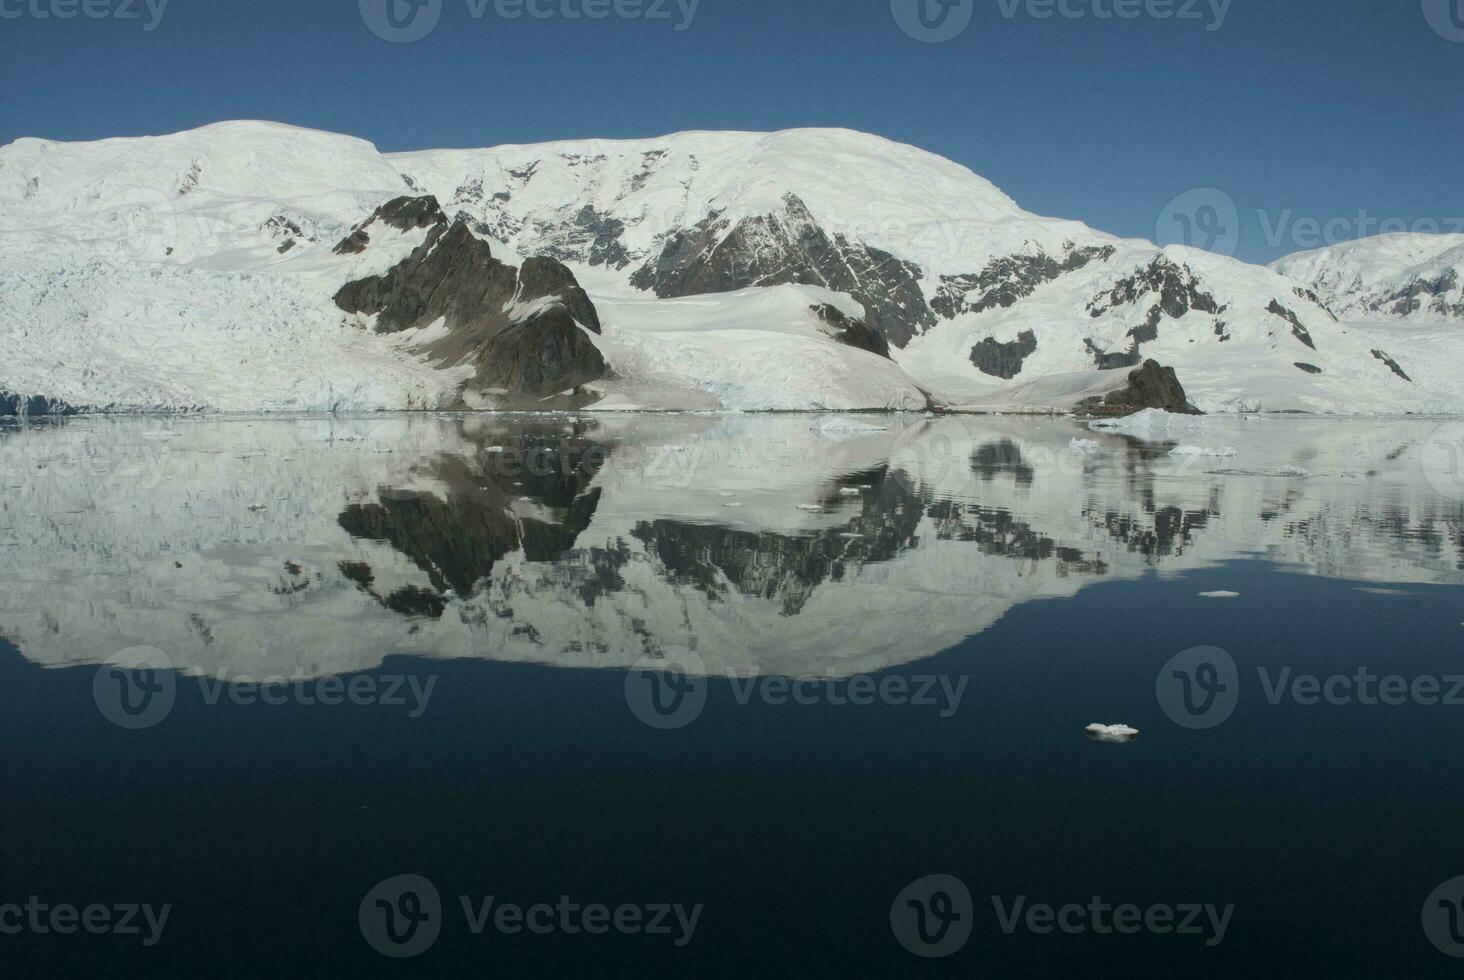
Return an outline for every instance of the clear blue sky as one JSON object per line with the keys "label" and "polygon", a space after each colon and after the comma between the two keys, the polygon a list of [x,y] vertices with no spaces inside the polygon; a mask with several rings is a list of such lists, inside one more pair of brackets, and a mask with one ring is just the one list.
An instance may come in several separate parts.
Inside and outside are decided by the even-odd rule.
{"label": "clear blue sky", "polygon": [[[1033,17],[1024,0],[1010,18],[1001,9],[1017,0],[975,0],[970,27],[946,44],[920,43],[898,28],[889,0],[702,0],[689,28],[672,0],[669,19],[568,19],[559,10],[580,10],[585,0],[552,0],[553,18],[504,20],[492,11],[475,20],[468,0],[444,0],[436,30],[413,43],[387,43],[369,30],[357,0],[170,0],[154,31],[146,0],[0,0],[0,144],[26,135],[68,140],[170,132],[232,117],[267,119],[360,135],[386,150],[524,142],[585,136],[636,137],[687,129],[764,129],[843,125],[940,152],[989,178],[1034,212],[1078,219],[1115,234],[1151,238],[1167,202],[1191,188],[1220,187],[1235,201],[1241,216],[1240,257],[1266,261],[1296,248],[1294,234],[1272,243],[1265,232],[1287,216],[1352,222],[1332,230],[1350,238],[1359,211],[1410,223],[1464,216],[1464,46],[1430,27],[1423,5],[1464,22],[1464,0],[1233,0],[1221,28],[1212,32],[1214,0],[1198,0],[1199,20],[1098,19],[1116,0],[1066,0],[1082,19]],[[68,4],[136,5],[137,19],[36,17]]]}

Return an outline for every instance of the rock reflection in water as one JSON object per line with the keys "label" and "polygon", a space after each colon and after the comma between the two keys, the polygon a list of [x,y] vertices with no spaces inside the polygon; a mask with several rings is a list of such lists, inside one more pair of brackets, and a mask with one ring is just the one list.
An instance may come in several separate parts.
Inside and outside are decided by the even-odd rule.
{"label": "rock reflection in water", "polygon": [[[1097,580],[1186,571],[1254,553],[1319,574],[1386,582],[1464,582],[1464,504],[1424,480],[1417,457],[1433,426],[1423,421],[1234,420],[1212,437],[1241,451],[1234,460],[1170,456],[1173,445],[1089,432],[1067,420],[889,417],[877,425],[811,416],[381,417],[365,419],[244,420],[84,420],[6,431],[0,443],[7,492],[0,509],[0,628],[31,660],[49,665],[99,662],[130,645],[156,646],[193,673],[315,676],[373,668],[392,653],[624,668],[645,656],[692,649],[709,670],[824,675],[872,671],[934,655],[987,628],[1017,603],[1070,595]],[[1074,438],[1094,439],[1098,448],[1073,449]]]}

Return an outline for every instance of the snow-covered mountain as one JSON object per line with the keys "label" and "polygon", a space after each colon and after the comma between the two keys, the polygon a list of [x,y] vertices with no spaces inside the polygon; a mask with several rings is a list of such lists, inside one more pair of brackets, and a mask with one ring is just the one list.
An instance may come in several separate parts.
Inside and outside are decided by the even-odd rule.
{"label": "snow-covered mountain", "polygon": [[1274,270],[1309,285],[1336,314],[1346,319],[1419,323],[1464,322],[1464,234],[1392,234],[1366,238],[1330,247],[1287,256],[1273,264]]}
{"label": "snow-covered mountain", "polygon": [[[265,123],[233,122],[164,137],[67,144],[25,138],[0,150],[0,399],[43,408],[57,403],[118,409],[323,410],[571,405],[601,409],[925,409],[930,403],[1019,405],[1023,392],[1107,391],[1145,358],[1172,367],[1201,410],[1446,411],[1464,409],[1464,382],[1419,380],[1397,366],[1414,355],[1338,322],[1307,287],[1274,271],[1190,249],[1117,239],[1077,223],[1030,215],[987,181],[951,161],[883,139],[842,130],[682,134],[641,141],[590,140],[526,146],[384,154],[359,139]],[[432,214],[422,221],[381,221],[382,205]]]}

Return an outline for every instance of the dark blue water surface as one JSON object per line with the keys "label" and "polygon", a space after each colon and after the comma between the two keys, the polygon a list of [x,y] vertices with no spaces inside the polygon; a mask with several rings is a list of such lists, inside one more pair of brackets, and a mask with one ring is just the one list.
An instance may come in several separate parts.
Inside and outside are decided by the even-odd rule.
{"label": "dark blue water surface", "polygon": [[[517,513],[512,548],[477,533],[500,520],[420,478],[369,480],[375,512],[343,517],[361,498],[314,494],[337,522],[295,524],[284,542],[232,528],[206,540],[179,517],[166,564],[114,497],[72,516],[56,487],[4,512],[8,533],[48,519],[60,527],[48,551],[17,534],[0,650],[0,902],[172,906],[160,938],[25,929],[0,937],[7,976],[538,976],[1419,977],[1455,975],[1462,966],[1431,943],[1422,912],[1434,889],[1464,872],[1464,705],[1270,702],[1260,674],[1438,677],[1464,675],[1459,505],[1424,480],[1413,497],[1393,483],[1345,491],[1327,483],[1325,449],[1313,449],[1311,486],[1255,486],[1256,474],[1139,472],[1158,456],[1144,445],[1114,445],[1111,472],[1079,466],[1073,478],[1089,492],[1044,511],[1038,498],[1055,462],[1025,444],[1021,463],[974,454],[974,488],[947,495],[888,470],[841,457],[833,468],[867,491],[862,503],[825,502],[834,525],[757,529],[764,513],[711,525],[661,503],[648,509],[685,528],[622,536],[678,598],[709,662],[751,630],[759,643],[826,616],[829,661],[872,668],[785,673],[965,684],[960,705],[789,703],[751,697],[709,665],[705,709],[684,727],[662,731],[643,722],[627,695],[626,651],[561,644],[536,661],[495,655],[485,624],[472,650],[436,632],[533,548],[532,565],[579,570],[536,624],[518,623],[549,588],[544,579],[518,594],[510,625],[551,647],[557,623],[584,624],[614,602],[645,614],[631,634],[658,644],[657,598],[634,570],[588,553],[618,494],[649,492],[607,483],[587,516],[594,484],[528,488],[558,516],[533,533]],[[346,632],[372,608],[409,637],[361,670],[320,669],[279,705],[239,703],[199,680],[255,671],[261,638],[307,617],[312,589],[363,602],[333,628]],[[703,906],[689,942],[681,935],[472,932],[459,901]],[[1003,931],[995,905],[1089,903],[1233,907],[1224,936]],[[116,648],[150,642],[178,665],[175,701],[158,723],[134,731],[115,725],[93,683]],[[428,879],[441,897],[438,939],[413,959],[389,959],[370,945],[357,912],[378,883],[406,874]],[[942,960],[914,956],[891,928],[891,905],[909,884],[930,875],[954,875],[968,888],[970,940]],[[1239,669],[1234,715],[1210,730],[1175,723],[1155,689],[1172,657],[1200,645],[1226,650]],[[434,693],[418,718],[398,705],[305,703],[332,676],[432,680]],[[942,653],[922,645],[963,600],[930,598],[961,575],[959,588],[1011,600]],[[415,608],[376,579],[311,574],[368,553],[380,577],[394,550],[421,569]],[[160,519],[231,496],[220,483],[178,476],[150,491]],[[283,583],[246,616],[222,611],[263,548]],[[960,566],[901,572],[910,552],[939,553],[937,539],[968,547]],[[1056,562],[1079,581],[1016,598],[1010,588]],[[296,520],[284,478],[255,513],[260,525]],[[910,660],[897,649],[849,650],[893,621],[910,636]],[[1141,735],[1123,744],[1086,738],[1090,722],[1131,724]],[[849,525],[889,551],[873,557],[841,551]],[[1257,513],[1270,505],[1291,509],[1292,531],[1270,535]],[[1165,517],[1165,492],[1189,494],[1198,483],[1203,506]],[[874,573],[876,589],[843,606],[826,602]],[[167,632],[173,614],[199,635],[194,651]],[[1225,538],[1211,557],[1188,562],[1210,532]],[[117,647],[94,649],[102,623],[117,623]],[[1069,520],[1080,507],[1098,516],[1078,535]],[[788,643],[817,658],[817,631]],[[751,666],[783,655],[736,647]],[[288,634],[328,648],[331,630]],[[186,577],[168,592],[154,581],[170,569]],[[63,541],[86,558],[62,570]],[[138,609],[160,639],[139,635]],[[1089,532],[1123,543],[1106,553]]]}

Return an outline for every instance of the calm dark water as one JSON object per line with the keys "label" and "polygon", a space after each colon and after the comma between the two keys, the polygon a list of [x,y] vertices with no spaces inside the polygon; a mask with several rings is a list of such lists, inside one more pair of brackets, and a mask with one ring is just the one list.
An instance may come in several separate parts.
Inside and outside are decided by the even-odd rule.
{"label": "calm dark water", "polygon": [[[1171,457],[1172,445],[1106,436],[1083,448],[1069,422],[896,420],[860,432],[838,420],[674,418],[591,422],[560,419],[89,423],[7,434],[0,534],[0,690],[0,927],[21,922],[32,895],[49,910],[0,938],[7,975],[226,976],[1226,976],[1452,976],[1445,883],[1464,873],[1464,704],[1443,704],[1464,664],[1464,504],[1428,464],[1429,423],[1242,423],[1194,437],[1237,456]],[[634,906],[641,922],[677,905],[696,927],[570,934],[556,910],[546,935],[470,926],[469,903]],[[1221,912],[1223,935],[1201,913],[1196,934],[1097,934],[1103,916],[1069,910],[1067,931],[1024,919],[1005,932],[997,907],[1088,905]],[[169,907],[165,926],[131,935],[54,932],[50,906]],[[912,954],[906,887],[935,874],[959,879],[923,894],[927,932],[959,947],[937,960]],[[408,911],[426,909],[418,957],[383,956],[384,894],[402,938]],[[1360,704],[1359,668],[1412,685],[1391,703]],[[1122,745],[1084,737],[1090,722],[1131,724],[1141,735]],[[1183,652],[1236,672],[1221,692]],[[1267,687],[1311,675],[1325,693]],[[811,677],[798,704],[778,683]],[[1176,668],[1198,685],[1183,708]],[[278,678],[263,704],[250,681]]]}

